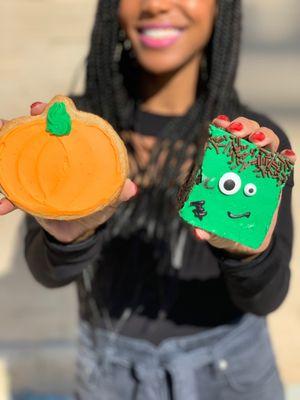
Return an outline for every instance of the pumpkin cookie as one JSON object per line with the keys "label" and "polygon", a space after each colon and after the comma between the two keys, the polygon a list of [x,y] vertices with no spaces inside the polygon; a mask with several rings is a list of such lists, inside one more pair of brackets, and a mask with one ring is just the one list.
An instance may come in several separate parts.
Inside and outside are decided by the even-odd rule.
{"label": "pumpkin cookie", "polygon": [[229,239],[256,250],[262,244],[269,230],[275,212],[278,206],[281,193],[293,169],[293,165],[289,159],[278,153],[273,153],[263,148],[259,148],[247,140],[239,138],[222,129],[211,125],[210,134],[201,165],[196,166],[193,172],[179,193],[179,215],[188,223],[224,238]]}
{"label": "pumpkin cookie", "polygon": [[93,114],[78,111],[71,99],[61,96],[56,96],[47,106],[44,112],[40,116],[23,117],[9,121],[4,126],[0,134],[0,190],[8,199],[21,209],[35,216],[52,219],[73,219],[83,217],[103,209],[116,201],[122,189],[128,174],[128,161],[126,149],[121,139],[108,122]]}

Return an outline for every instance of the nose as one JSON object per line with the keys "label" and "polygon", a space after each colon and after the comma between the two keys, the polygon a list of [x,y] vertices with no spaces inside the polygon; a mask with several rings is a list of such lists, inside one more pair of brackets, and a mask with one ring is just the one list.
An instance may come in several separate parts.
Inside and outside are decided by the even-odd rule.
{"label": "nose", "polygon": [[174,1],[172,0],[142,0],[142,12],[149,14],[154,15],[161,13],[168,12],[170,9]]}

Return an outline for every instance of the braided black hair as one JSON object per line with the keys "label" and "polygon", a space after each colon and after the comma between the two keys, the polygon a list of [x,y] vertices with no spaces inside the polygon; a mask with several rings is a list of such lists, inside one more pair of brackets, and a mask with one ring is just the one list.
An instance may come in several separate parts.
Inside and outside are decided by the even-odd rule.
{"label": "braided black hair", "polygon": [[[137,100],[134,96],[134,84],[132,80],[134,66],[131,59],[129,51],[123,51],[121,59],[116,56],[117,47],[123,40],[117,14],[119,0],[103,0],[99,2],[96,16],[88,59],[86,85],[86,91],[81,100],[87,109],[100,115],[107,120],[119,131],[127,127],[129,114]],[[201,113],[202,119],[210,119],[235,97],[233,86],[236,74],[239,52],[241,24],[241,9],[240,0],[218,0],[218,15],[213,34],[206,51],[206,67],[205,72],[202,64],[201,80],[199,78],[199,86],[198,97],[204,97],[204,109]],[[190,111],[189,117],[199,118],[199,113]],[[173,129],[175,133],[178,127],[174,125]]]}
{"label": "braided black hair", "polygon": [[[171,238],[171,247],[176,248],[179,236],[183,228],[175,211],[176,207],[170,207],[170,201],[174,202],[178,188],[174,182],[179,175],[182,164],[187,158],[190,144],[196,144],[199,149],[200,142],[206,139],[208,122],[219,113],[226,113],[232,118],[239,114],[239,101],[234,88],[234,83],[238,62],[241,28],[241,0],[218,0],[218,14],[212,36],[205,51],[205,61],[201,66],[196,101],[184,117],[170,122],[164,131],[165,143],[159,140],[153,150],[148,165],[148,169],[157,162],[164,146],[168,148],[168,155],[163,167],[152,188],[145,190],[143,194],[120,209],[110,223],[111,227],[110,232],[116,234],[145,225],[149,236]],[[130,51],[124,49],[122,31],[117,17],[119,0],[101,0],[98,6],[87,65],[86,90],[83,96],[74,99],[80,108],[100,115],[111,123],[118,132],[130,128],[134,111],[139,99],[135,84],[131,77],[137,75],[132,71],[138,67]],[[181,147],[175,144],[178,138],[183,139]]]}

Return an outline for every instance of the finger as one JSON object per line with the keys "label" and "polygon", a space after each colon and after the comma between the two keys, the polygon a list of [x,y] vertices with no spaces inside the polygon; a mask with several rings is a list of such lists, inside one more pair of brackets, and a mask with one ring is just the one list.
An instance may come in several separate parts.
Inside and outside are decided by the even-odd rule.
{"label": "finger", "polygon": [[33,116],[40,115],[45,109],[47,105],[47,103],[39,102],[34,102],[30,107],[30,114]]}
{"label": "finger", "polygon": [[278,136],[271,129],[263,127],[260,128],[254,132],[252,132],[248,139],[250,141],[254,143],[259,147],[263,147],[268,149],[272,152],[276,152],[278,148],[280,142]]}
{"label": "finger", "polygon": [[198,228],[194,228],[194,234],[198,240],[202,240],[203,242],[203,240],[207,241],[210,240],[212,235],[210,233]]}
{"label": "finger", "polygon": [[286,157],[294,164],[296,162],[297,156],[293,150],[289,149],[284,149],[280,154]]}
{"label": "finger", "polygon": [[254,131],[259,129],[259,125],[256,121],[248,119],[243,117],[239,117],[232,121],[230,125],[226,128],[229,132],[239,137],[243,138],[247,137]]}
{"label": "finger", "polygon": [[0,215],[4,215],[7,214],[16,209],[16,208],[8,199],[4,198],[0,200]]}
{"label": "finger", "polygon": [[4,125],[4,124],[6,121],[7,120],[0,119],[0,129],[2,129]]}
{"label": "finger", "polygon": [[220,127],[225,129],[229,126],[231,122],[230,123],[230,118],[226,115],[220,115],[216,117],[212,122],[215,126]]}
{"label": "finger", "polygon": [[138,187],[137,186],[134,182],[129,179],[126,179],[125,183],[119,198],[119,201],[122,202],[128,201],[128,200],[137,195],[138,191]]}

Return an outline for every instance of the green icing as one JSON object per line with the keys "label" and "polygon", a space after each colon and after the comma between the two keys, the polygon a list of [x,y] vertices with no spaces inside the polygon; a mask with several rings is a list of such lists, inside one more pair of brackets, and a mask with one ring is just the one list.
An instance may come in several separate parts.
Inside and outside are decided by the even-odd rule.
{"label": "green icing", "polygon": [[[264,153],[268,157],[279,157],[269,152],[262,153],[255,145],[244,139],[239,139],[238,144],[241,149],[238,160],[230,149],[231,143],[237,139],[223,129],[210,126],[210,138],[203,158],[202,169],[197,172],[195,181],[185,202],[179,213],[182,218],[191,225],[204,229],[217,235],[237,242],[252,248],[257,249],[263,242],[269,229],[275,211],[278,205],[281,191],[287,178],[292,170],[292,166],[287,162],[287,166],[279,168],[279,174],[268,170],[261,173],[261,167],[257,165],[257,161]],[[235,173],[234,178],[241,183],[240,188],[234,193],[224,193],[224,186],[221,179],[225,173]],[[230,192],[232,183],[227,180],[225,185]],[[216,143],[216,138],[221,147],[215,146],[211,143]],[[284,159],[280,158],[280,162],[284,163]]]}
{"label": "green icing", "polygon": [[46,131],[53,134],[53,135],[60,136],[68,135],[71,132],[72,126],[71,118],[66,109],[66,105],[62,102],[56,102],[49,108],[47,118],[47,124]]}

